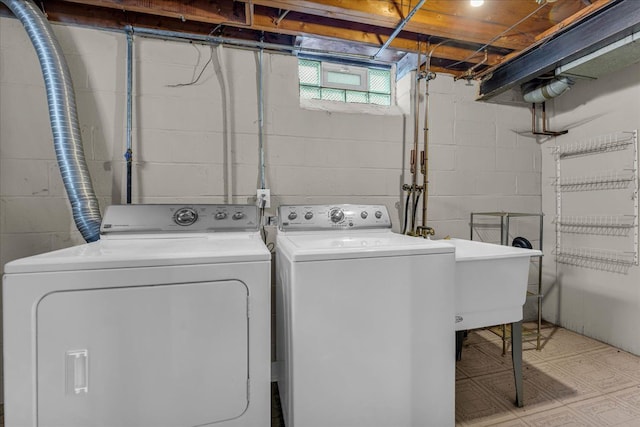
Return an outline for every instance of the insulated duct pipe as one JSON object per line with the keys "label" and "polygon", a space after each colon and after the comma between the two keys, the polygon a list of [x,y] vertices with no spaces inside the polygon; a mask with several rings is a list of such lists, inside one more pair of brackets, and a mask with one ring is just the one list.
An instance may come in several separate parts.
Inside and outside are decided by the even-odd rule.
{"label": "insulated duct pipe", "polygon": [[46,89],[55,151],[63,182],[69,198],[76,226],[86,241],[91,242],[99,239],[101,218],[98,201],[94,192],[84,155],[77,115],[74,93],[70,73],[61,48],[54,35],[51,27],[45,17],[31,0],[1,0],[22,23],[36,51],[41,67]]}
{"label": "insulated duct pipe", "polygon": [[524,101],[530,103],[542,103],[550,99],[561,95],[569,89],[575,82],[567,77],[560,77],[554,78],[548,82],[531,90],[527,91],[523,94]]}

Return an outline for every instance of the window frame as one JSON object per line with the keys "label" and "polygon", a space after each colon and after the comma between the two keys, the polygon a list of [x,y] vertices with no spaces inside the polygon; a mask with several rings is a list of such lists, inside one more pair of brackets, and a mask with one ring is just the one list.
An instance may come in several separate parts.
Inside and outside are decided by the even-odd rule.
{"label": "window frame", "polygon": [[[300,74],[298,76],[298,89],[300,101],[339,103],[339,104],[365,106],[373,106],[385,108],[389,108],[395,105],[395,97],[396,89],[394,83],[395,68],[391,66],[368,64],[352,61],[339,61],[315,57],[310,55],[298,55],[298,67],[300,67],[300,61],[308,61],[318,63],[318,76],[319,80],[318,84],[306,83],[301,83]],[[370,71],[381,70],[389,73],[389,93],[373,90],[370,86],[371,82],[369,78]],[[360,76],[361,85],[354,85],[328,82],[327,75],[331,72],[346,73]],[[330,90],[338,90],[343,92],[344,96],[342,100],[332,99],[324,99],[322,94],[323,89]],[[363,94],[366,98],[366,102],[351,101],[347,100],[349,92]],[[388,97],[388,104],[381,102],[371,102],[371,96],[378,97]],[[314,95],[303,97],[302,92],[304,88],[313,91],[317,90],[318,95]]]}

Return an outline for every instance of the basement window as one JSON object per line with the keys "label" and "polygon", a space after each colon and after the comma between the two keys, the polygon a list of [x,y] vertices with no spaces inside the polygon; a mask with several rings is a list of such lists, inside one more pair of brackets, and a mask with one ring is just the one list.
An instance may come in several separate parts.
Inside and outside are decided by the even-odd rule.
{"label": "basement window", "polygon": [[299,76],[300,98],[304,99],[327,100],[347,103],[372,104],[386,106],[391,106],[391,69],[338,64],[299,58]]}

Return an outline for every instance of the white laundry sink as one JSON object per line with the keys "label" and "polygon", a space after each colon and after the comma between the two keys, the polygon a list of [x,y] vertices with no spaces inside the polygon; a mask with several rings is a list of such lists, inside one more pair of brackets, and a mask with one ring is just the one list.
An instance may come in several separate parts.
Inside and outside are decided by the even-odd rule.
{"label": "white laundry sink", "polygon": [[446,240],[455,246],[455,296],[456,330],[464,330],[520,321],[523,317],[523,306],[525,302],[528,282],[530,260],[531,256],[542,256],[541,251],[460,239]]}

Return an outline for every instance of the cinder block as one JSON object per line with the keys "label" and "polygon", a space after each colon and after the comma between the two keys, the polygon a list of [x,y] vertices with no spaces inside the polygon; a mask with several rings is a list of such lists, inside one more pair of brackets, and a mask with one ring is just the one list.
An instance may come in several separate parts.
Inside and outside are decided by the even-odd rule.
{"label": "cinder block", "polygon": [[517,195],[541,195],[541,177],[540,173],[534,172],[521,172],[517,174]]}
{"label": "cinder block", "polygon": [[33,196],[37,197],[49,195],[48,161],[42,160],[6,159],[0,159],[0,194],[2,197],[11,196]]}
{"label": "cinder block", "polygon": [[504,195],[515,194],[517,186],[516,174],[511,172],[476,172],[475,187],[475,194],[480,195]]}
{"label": "cinder block", "polygon": [[432,171],[436,170],[443,171],[453,171],[456,167],[456,147],[445,145],[430,145],[429,150],[429,169]]}
{"label": "cinder block", "polygon": [[51,159],[55,158],[52,142],[53,138],[49,122],[49,117],[45,89],[34,86],[0,85],[0,126],[0,157],[5,158],[42,159]]}
{"label": "cinder block", "polygon": [[[139,98],[136,104],[136,125],[140,128],[171,130],[212,131],[223,131],[223,124],[222,105],[207,101],[197,102],[192,99],[186,99],[181,97],[148,96]],[[234,132],[237,130],[233,127],[229,131]]]}
{"label": "cinder block", "polygon": [[[136,132],[138,139],[134,153],[134,159],[144,162],[163,163],[201,163],[224,164],[223,137],[222,133],[212,132],[181,130],[141,129]],[[122,154],[127,146],[123,146]]]}
{"label": "cinder block", "polygon": [[472,122],[491,123],[495,123],[497,118],[496,111],[496,105],[482,102],[475,101],[471,99],[466,98],[464,99],[456,99],[455,104],[455,116],[456,120],[460,120],[460,119]]}
{"label": "cinder block", "polygon": [[24,48],[20,49],[14,46],[9,46],[5,47],[0,44],[0,84],[30,85],[44,87],[44,82],[42,74],[35,51],[32,47]]}
{"label": "cinder block", "polygon": [[456,120],[454,130],[454,140],[457,146],[495,146],[496,142],[496,129],[494,121],[480,122],[473,120],[468,120],[457,117]]}
{"label": "cinder block", "polygon": [[458,146],[456,152],[456,169],[459,171],[494,171],[496,168],[496,155],[495,148],[491,147]]}
{"label": "cinder block", "polygon": [[4,197],[3,202],[5,211],[4,226],[3,233],[41,233],[66,231],[69,229],[69,225],[73,220],[69,212],[67,199],[60,197]]}
{"label": "cinder block", "polygon": [[538,147],[533,151],[529,149],[517,149],[501,148],[497,147],[495,152],[496,160],[496,170],[499,171],[526,172],[534,172],[536,168],[536,161],[535,163],[536,154],[540,152]]}
{"label": "cinder block", "polygon": [[439,196],[467,196],[475,194],[476,172],[458,171],[433,171],[430,175],[430,193]]}
{"label": "cinder block", "polygon": [[118,39],[125,36],[122,34],[110,31],[100,31],[93,29],[54,23],[52,27],[58,41],[62,47],[65,54],[76,54],[84,56],[96,55],[97,49],[99,45],[99,53],[108,57],[114,57],[118,52]]}
{"label": "cinder block", "polygon": [[224,184],[221,178],[220,167],[203,164],[175,164],[145,163],[137,167],[134,180],[135,192],[139,197],[154,197],[165,196],[169,197],[186,196],[200,197],[223,194]]}

